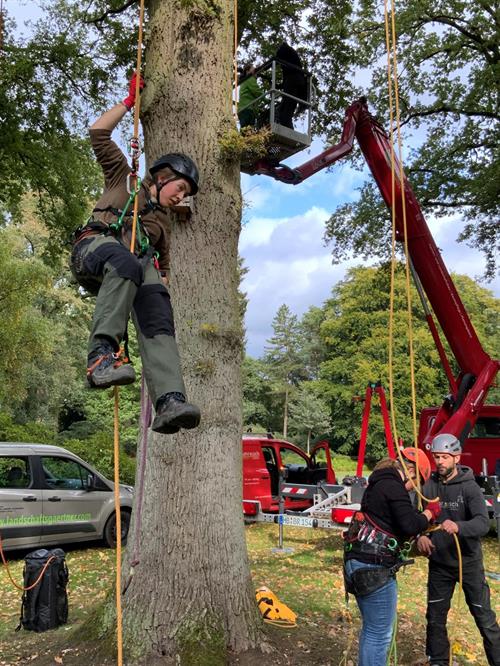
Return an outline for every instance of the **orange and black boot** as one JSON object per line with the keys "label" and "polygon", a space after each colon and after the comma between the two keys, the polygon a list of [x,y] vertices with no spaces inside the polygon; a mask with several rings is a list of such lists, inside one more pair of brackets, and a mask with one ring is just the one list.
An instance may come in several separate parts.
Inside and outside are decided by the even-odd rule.
{"label": "orange and black boot", "polygon": [[196,405],[186,402],[185,396],[179,392],[173,392],[162,395],[158,400],[156,406],[156,415],[152,425],[152,431],[159,432],[165,434],[175,434],[180,428],[191,429],[197,427],[200,422],[200,410]]}
{"label": "orange and black boot", "polygon": [[115,353],[110,345],[106,344],[102,344],[89,356],[87,372],[87,378],[90,388],[105,389],[117,385],[125,385],[133,383],[136,377],[134,369],[127,359],[123,359],[121,350]]}

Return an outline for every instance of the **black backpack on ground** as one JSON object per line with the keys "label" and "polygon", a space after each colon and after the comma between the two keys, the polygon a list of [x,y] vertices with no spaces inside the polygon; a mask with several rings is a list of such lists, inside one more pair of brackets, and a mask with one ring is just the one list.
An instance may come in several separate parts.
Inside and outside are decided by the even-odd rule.
{"label": "black backpack on ground", "polygon": [[42,632],[56,627],[67,622],[68,614],[68,601],[66,588],[69,576],[65,560],[65,552],[60,549],[49,550],[40,549],[26,555],[23,575],[25,588],[32,586],[39,577],[47,561],[52,558],[37,585],[23,593],[20,622],[17,631],[23,627],[27,630]]}

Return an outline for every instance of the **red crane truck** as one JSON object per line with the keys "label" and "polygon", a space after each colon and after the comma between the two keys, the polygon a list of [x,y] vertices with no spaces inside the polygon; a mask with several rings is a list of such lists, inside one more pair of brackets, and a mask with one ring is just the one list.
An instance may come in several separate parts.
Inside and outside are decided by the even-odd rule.
{"label": "red crane truck", "polygon": [[[328,167],[347,155],[352,150],[355,137],[358,143],[386,204],[390,208],[395,207],[396,241],[404,242],[404,217],[406,217],[407,243],[412,273],[424,307],[426,318],[446,374],[450,389],[441,406],[422,410],[420,422],[419,446],[428,451],[433,438],[440,433],[451,433],[461,440],[463,448],[463,463],[471,466],[484,490],[490,513],[497,518],[497,527],[500,527],[500,405],[484,405],[489,390],[493,385],[500,366],[500,361],[491,358],[484,350],[433,239],[414,193],[406,177],[403,177],[404,207],[399,174],[399,162],[395,159],[394,199],[392,190],[391,151],[390,140],[382,127],[369,112],[365,98],[361,98],[350,106],[346,111],[341,141],[299,167],[292,168],[269,159],[261,159],[245,170],[249,173],[266,175],[285,183],[297,185],[323,168]],[[448,360],[426,298],[430,303],[456,361],[458,371],[455,375]],[[279,143],[279,134],[274,130],[273,139]]]}

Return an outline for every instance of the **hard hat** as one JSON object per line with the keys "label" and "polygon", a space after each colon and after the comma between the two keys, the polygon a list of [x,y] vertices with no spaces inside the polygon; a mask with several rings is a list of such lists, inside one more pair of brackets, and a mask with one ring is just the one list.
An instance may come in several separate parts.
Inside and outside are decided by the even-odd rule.
{"label": "hard hat", "polygon": [[431,453],[444,453],[452,455],[459,455],[462,451],[461,443],[455,435],[444,433],[433,438],[431,445]]}
{"label": "hard hat", "polygon": [[402,454],[405,459],[412,463],[416,465],[421,476],[426,481],[430,478],[431,472],[431,465],[429,460],[427,456],[423,451],[418,449],[414,447],[407,447],[402,450]]}
{"label": "hard hat", "polygon": [[187,180],[190,184],[191,190],[190,194],[194,195],[198,192],[199,178],[199,174],[197,166],[193,160],[186,155],[179,153],[170,153],[162,156],[154,162],[149,171],[152,176],[161,169],[168,167],[177,175]]}

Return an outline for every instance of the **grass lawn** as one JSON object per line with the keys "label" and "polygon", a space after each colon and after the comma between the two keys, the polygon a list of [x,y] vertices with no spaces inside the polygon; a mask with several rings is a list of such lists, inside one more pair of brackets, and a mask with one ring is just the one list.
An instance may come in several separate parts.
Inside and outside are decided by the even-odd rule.
{"label": "grass lawn", "polygon": [[[270,640],[280,652],[251,659],[243,658],[235,663],[247,666],[261,665],[264,659],[268,666],[285,664],[301,666],[353,666],[356,662],[357,632],[359,628],[359,616],[354,599],[345,607],[342,579],[342,546],[340,533],[335,532],[285,527],[284,548],[293,548],[293,552],[272,552],[278,544],[277,526],[260,524],[245,527],[255,588],[265,584],[285,603],[298,613],[298,627],[289,631],[265,625]],[[104,548],[91,547],[66,549],[70,576],[70,620],[67,626],[41,634],[23,631],[15,632],[19,616],[21,593],[11,586],[4,569],[0,570],[1,603],[0,608],[0,666],[57,664],[99,666],[104,664],[92,660],[91,646],[72,643],[72,633],[103,598],[114,581],[114,552]],[[399,575],[398,648],[398,666],[415,666],[423,663],[425,619],[425,605],[426,559],[418,558],[415,564]],[[463,601],[459,612],[455,598],[449,624],[450,632],[455,644],[456,664],[486,665],[479,634]],[[483,541],[486,571],[500,572],[498,543],[494,536]],[[10,556],[12,573],[17,581],[21,582],[23,564],[22,553]],[[488,577],[495,611],[500,615],[500,582]]]}

